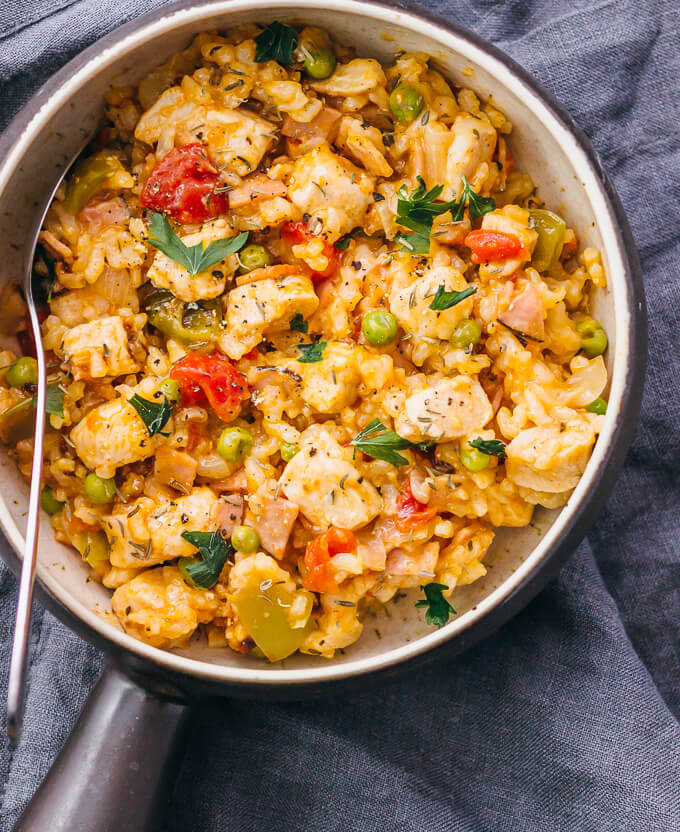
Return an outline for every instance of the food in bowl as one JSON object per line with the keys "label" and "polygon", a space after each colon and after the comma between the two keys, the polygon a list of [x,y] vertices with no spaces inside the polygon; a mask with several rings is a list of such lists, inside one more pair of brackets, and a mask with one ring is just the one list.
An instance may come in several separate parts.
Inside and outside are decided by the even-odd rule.
{"label": "food in bowl", "polygon": [[[599,252],[580,247],[566,221],[539,202],[529,173],[514,170],[509,121],[492,103],[446,80],[423,53],[397,53],[391,66],[357,56],[323,30],[274,24],[202,34],[134,87],[114,88],[107,94],[107,124],[73,170],[48,212],[35,269],[44,289],[43,342],[50,372],[43,505],[58,539],[78,550],[94,578],[113,591],[112,608],[126,632],[157,647],[181,647],[203,626],[210,645],[278,661],[297,651],[329,658],[361,637],[363,615],[407,589],[418,587],[427,625],[443,626],[455,613],[450,594],[485,575],[484,559],[498,527],[528,525],[536,506],[563,506],[584,471],[606,411],[605,331],[590,315],[591,288],[606,285]],[[29,477],[36,365],[31,357],[18,287],[8,287],[3,294],[5,319],[13,318],[25,356],[0,355],[0,435]]]}

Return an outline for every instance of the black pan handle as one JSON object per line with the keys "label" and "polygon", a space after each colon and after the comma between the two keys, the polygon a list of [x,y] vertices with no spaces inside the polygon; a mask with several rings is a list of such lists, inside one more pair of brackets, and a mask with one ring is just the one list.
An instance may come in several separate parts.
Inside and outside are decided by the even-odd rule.
{"label": "black pan handle", "polygon": [[163,829],[165,811],[182,756],[183,742],[189,710],[186,704],[166,700],[145,690],[113,668],[107,668],[91,693],[73,730],[44,780],[17,823],[13,832],[156,832]]}

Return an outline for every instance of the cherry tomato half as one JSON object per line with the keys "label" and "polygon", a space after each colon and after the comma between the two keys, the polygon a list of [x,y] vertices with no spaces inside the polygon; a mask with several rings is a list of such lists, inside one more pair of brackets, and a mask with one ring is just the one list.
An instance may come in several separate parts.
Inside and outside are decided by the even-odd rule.
{"label": "cherry tomato half", "polygon": [[472,250],[472,261],[477,264],[508,259],[518,257],[528,257],[528,253],[523,244],[516,236],[502,232],[479,229],[472,231],[465,237],[464,244]]}
{"label": "cherry tomato half", "polygon": [[241,403],[249,397],[249,390],[247,382],[243,375],[234,368],[226,357],[218,352],[207,355],[196,353],[189,353],[173,366],[169,376],[179,383],[183,406],[202,405],[207,401],[222,421],[229,422],[237,417],[241,409]]}
{"label": "cherry tomato half", "polygon": [[198,223],[226,212],[228,208],[228,199],[226,193],[215,192],[215,188],[220,184],[219,171],[210,159],[204,146],[198,142],[172,149],[153,169],[140,196],[141,206],[166,214],[183,223]]}
{"label": "cherry tomato half", "polygon": [[401,493],[397,499],[396,508],[395,524],[401,531],[408,530],[414,527],[426,523],[436,515],[437,510],[419,501],[413,496],[409,480],[407,480],[403,485]]}
{"label": "cherry tomato half", "polygon": [[328,261],[328,266],[322,271],[316,271],[312,270],[294,256],[292,252],[292,246],[303,244],[318,238],[311,231],[305,221],[290,222],[283,223],[281,230],[281,236],[284,259],[292,263],[301,264],[310,275],[313,282],[319,281],[332,276],[336,273],[339,265],[340,255],[335,246],[325,241],[323,243],[323,253]]}
{"label": "cherry tomato half", "polygon": [[329,593],[336,592],[338,588],[337,582],[328,567],[331,558],[337,554],[355,552],[357,547],[356,539],[352,531],[331,527],[328,531],[308,543],[305,551],[304,560],[308,573],[303,582],[305,588],[312,591]]}

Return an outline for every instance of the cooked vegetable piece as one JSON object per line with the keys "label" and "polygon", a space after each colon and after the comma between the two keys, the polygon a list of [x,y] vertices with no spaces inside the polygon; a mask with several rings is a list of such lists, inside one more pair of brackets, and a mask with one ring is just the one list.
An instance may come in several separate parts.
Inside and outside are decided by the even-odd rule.
{"label": "cooked vegetable piece", "polygon": [[289,443],[283,442],[280,448],[281,457],[284,462],[288,462],[298,453],[300,449],[298,443]]}
{"label": "cooked vegetable piece", "polygon": [[448,621],[450,616],[458,614],[448,600],[443,597],[443,592],[450,588],[446,585],[434,582],[432,582],[422,587],[421,587],[425,593],[426,598],[417,602],[415,606],[421,608],[426,608],[426,623],[442,628]]}
{"label": "cooked vegetable piece", "polygon": [[333,72],[336,66],[336,58],[332,51],[330,40],[327,34],[322,30],[316,28],[306,27],[300,34],[298,41],[298,52],[303,61],[305,71],[308,76],[316,80],[321,80],[329,77]]}
{"label": "cooked vegetable piece", "polygon": [[221,432],[217,446],[217,450],[220,456],[225,460],[229,462],[238,462],[243,460],[250,451],[253,445],[253,437],[245,428],[239,427],[227,427]]}
{"label": "cooked vegetable piece", "polygon": [[297,31],[293,28],[274,20],[270,25],[265,28],[255,39],[256,46],[255,61],[259,63],[263,63],[271,60],[276,61],[286,66],[290,66],[294,63],[293,53],[297,45],[298,37]]}
{"label": "cooked vegetable piece", "polygon": [[251,554],[258,550],[260,543],[259,536],[255,530],[248,526],[244,525],[239,525],[234,528],[231,535],[231,541],[232,545],[236,551],[246,554]]}
{"label": "cooked vegetable piece", "polygon": [[18,402],[0,414],[0,439],[7,444],[14,444],[33,435],[35,414],[32,396]]}
{"label": "cooked vegetable piece", "polygon": [[101,150],[92,155],[77,162],[69,178],[66,191],[66,195],[62,204],[65,210],[70,214],[74,216],[78,214],[91,197],[104,188],[110,178],[125,172],[120,160],[117,156],[106,150]]}
{"label": "cooked vegetable piece", "polygon": [[161,401],[151,401],[136,394],[128,401],[135,409],[144,423],[150,436],[153,436],[161,432],[171,417],[173,408],[171,404],[164,395]]}
{"label": "cooked vegetable piece", "polygon": [[296,359],[301,363],[316,363],[322,361],[324,350],[327,345],[327,341],[319,341],[309,344],[299,344],[295,347],[300,351],[301,355]]}
{"label": "cooked vegetable piece", "polygon": [[506,446],[502,441],[494,439],[492,440],[486,440],[479,438],[473,440],[469,440],[467,444],[472,448],[488,456],[497,456],[502,462],[506,457]]}
{"label": "cooked vegetable piece", "polygon": [[211,589],[217,582],[232,546],[223,538],[220,532],[217,530],[212,532],[187,531],[182,533],[182,538],[198,549],[199,553],[198,557],[181,557],[178,562],[178,567],[184,578],[193,586],[204,589]]}
{"label": "cooked vegetable piece", "polygon": [[13,387],[22,387],[27,384],[33,384],[37,383],[38,377],[37,359],[27,356],[18,358],[7,370],[6,377],[7,383]]}
{"label": "cooked vegetable piece", "polygon": [[179,385],[176,380],[168,378],[160,384],[159,389],[171,404],[175,404],[180,401],[181,394]]}
{"label": "cooked vegetable piece", "polygon": [[473,319],[467,319],[458,324],[451,337],[451,341],[452,345],[466,349],[478,343],[482,335],[482,329],[479,323]]}
{"label": "cooked vegetable piece", "polygon": [[460,458],[462,463],[467,470],[473,473],[479,472],[487,468],[490,463],[490,455],[483,452],[477,448],[466,442],[461,444],[460,451]]}
{"label": "cooked vegetable piece", "polygon": [[185,224],[199,223],[227,212],[229,206],[227,194],[220,190],[221,179],[217,168],[209,157],[206,148],[198,142],[178,147],[170,151],[152,170],[140,196],[140,202],[142,206],[168,215]]}
{"label": "cooked vegetable piece", "polygon": [[477,288],[472,286],[457,292],[446,292],[443,284],[438,288],[429,308],[438,311],[446,310],[456,305],[477,292]]}
{"label": "cooked vegetable piece", "polygon": [[357,548],[356,538],[351,531],[333,527],[308,543],[305,551],[304,560],[307,571],[303,584],[307,589],[317,592],[336,592],[338,588],[336,580],[328,566],[332,557],[341,553],[354,553]]}
{"label": "cooked vegetable piece", "polygon": [[384,346],[392,342],[396,336],[398,328],[396,318],[388,311],[376,309],[366,314],[362,320],[362,331],[367,341],[374,346]]}
{"label": "cooked vegetable piece", "polygon": [[581,336],[583,353],[590,359],[594,358],[602,354],[606,351],[608,345],[608,341],[606,333],[599,321],[588,318],[577,323],[577,330]]}
{"label": "cooked vegetable piece", "polygon": [[207,400],[216,414],[222,421],[229,422],[237,417],[241,409],[241,403],[249,397],[249,390],[247,382],[243,375],[236,370],[225,356],[217,351],[208,355],[193,353],[188,354],[173,366],[169,377],[179,383],[182,399],[182,403],[186,406],[202,404]]}
{"label": "cooked vegetable piece", "polygon": [[54,495],[53,490],[48,486],[44,486],[41,491],[40,500],[40,505],[48,514],[53,515],[62,510],[64,503],[57,500]]}
{"label": "cooked vegetable piece", "polygon": [[397,499],[396,507],[395,522],[398,528],[405,530],[409,530],[425,523],[432,519],[436,514],[436,510],[428,505],[417,500],[413,495],[408,478],[402,487],[402,491]]}
{"label": "cooked vegetable piece", "polygon": [[150,324],[166,335],[183,343],[201,343],[213,341],[218,337],[220,331],[221,313],[218,301],[203,301],[186,305],[166,289],[159,289],[149,282],[140,288],[140,299]]}
{"label": "cooked vegetable piece", "polygon": [[589,412],[594,413],[600,415],[606,414],[607,410],[607,403],[605,399],[599,397],[584,408]]}
{"label": "cooked vegetable piece", "polygon": [[498,231],[488,231],[481,229],[470,232],[465,239],[465,243],[472,251],[472,261],[477,264],[497,261],[519,257],[526,254],[526,250],[520,240],[513,235]]}
{"label": "cooked vegetable piece", "polygon": [[116,484],[114,478],[101,478],[95,473],[91,472],[86,476],[84,485],[85,489],[85,493],[91,503],[104,505],[113,501],[116,493]]}
{"label": "cooked vegetable piece", "polygon": [[391,93],[389,99],[390,109],[397,120],[405,123],[409,123],[415,120],[422,111],[425,103],[423,97],[417,90],[410,86],[405,84],[398,84]]}
{"label": "cooked vegetable piece", "polygon": [[109,559],[109,545],[106,536],[103,531],[88,531],[76,533],[73,537],[73,544],[80,553],[83,560],[87,562],[90,566],[94,568],[96,564],[100,564]]}
{"label": "cooked vegetable piece", "polygon": [[[296,222],[285,222],[281,229],[281,239],[284,250],[284,258],[301,266],[310,276],[313,282],[319,281],[332,276],[336,273],[339,263],[339,254],[337,248],[311,232],[305,220]],[[328,265],[324,269],[317,271],[313,270],[303,261],[296,257],[292,247],[317,242],[320,252],[327,261]]]}
{"label": "cooked vegetable piece", "polygon": [[566,229],[566,222],[560,217],[551,211],[544,209],[532,209],[530,213],[533,223],[533,227],[538,236],[532,256],[531,265],[539,272],[547,271],[558,261],[562,251]]}
{"label": "cooked vegetable piece", "polygon": [[[240,621],[268,660],[272,662],[280,661],[295,652],[303,643],[315,626],[310,614],[312,607],[312,596],[302,592],[293,593],[282,585],[253,579],[230,598]],[[291,625],[291,609],[300,598],[309,610],[305,626],[295,627]]]}
{"label": "cooked vegetable piece", "polygon": [[244,247],[239,253],[240,273],[244,274],[249,273],[257,269],[271,265],[272,259],[267,249],[260,245],[252,244]]}

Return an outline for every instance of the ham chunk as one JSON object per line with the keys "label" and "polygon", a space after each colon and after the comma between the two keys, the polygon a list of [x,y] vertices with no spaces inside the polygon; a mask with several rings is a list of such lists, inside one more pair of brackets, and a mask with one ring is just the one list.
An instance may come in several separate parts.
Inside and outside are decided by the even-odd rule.
{"label": "ham chunk", "polygon": [[536,288],[531,284],[527,284],[519,293],[515,295],[508,309],[499,316],[499,320],[507,326],[536,340],[543,340],[545,334],[544,319],[544,311],[540,296]]}
{"label": "ham chunk", "polygon": [[141,339],[141,331],[146,321],[146,315],[139,315],[128,315],[125,319],[118,315],[102,318],[96,321],[81,324],[66,331],[56,352],[61,356],[72,373],[75,380],[88,380],[110,376],[116,376],[139,372],[143,365],[130,354],[129,339]]}
{"label": "ham chunk", "polygon": [[263,173],[256,173],[248,177],[238,186],[229,192],[229,209],[240,209],[262,199],[270,199],[277,196],[285,196],[287,192],[286,186],[280,181],[271,179]]}
{"label": "ham chunk", "polygon": [[477,380],[463,375],[454,378],[441,380],[431,387],[427,387],[407,397],[402,410],[395,421],[395,430],[401,436],[413,442],[432,440],[442,442],[460,438],[482,428],[493,416],[493,409],[483,389]]}
{"label": "ham chunk", "polygon": [[153,646],[166,648],[184,645],[200,623],[206,623],[219,614],[227,613],[226,604],[219,602],[215,592],[196,589],[187,584],[176,567],[167,566],[157,569],[147,570],[116,590],[112,599],[113,610],[127,633]]}
{"label": "ham chunk", "polygon": [[217,518],[219,527],[222,533],[226,537],[230,537],[235,527],[242,523],[245,508],[245,504],[243,496],[239,494],[225,494],[222,499],[218,511]]}
{"label": "ham chunk", "polygon": [[123,225],[130,217],[130,211],[124,199],[117,196],[106,199],[92,199],[81,210],[77,218],[84,226],[86,231],[91,234],[96,234],[113,225]]}
{"label": "ham chunk", "polygon": [[326,528],[333,526],[350,530],[357,529],[371,521],[380,512],[382,501],[374,486],[364,478],[352,463],[352,449],[342,447],[324,425],[313,425],[305,430],[300,438],[300,450],[286,466],[280,480],[283,493],[293,502],[298,504],[303,515],[317,527]]}
{"label": "ham chunk", "polygon": [[191,491],[197,472],[197,461],[186,452],[166,446],[160,446],[156,452],[154,463],[154,476],[159,482],[182,491]]}
{"label": "ham chunk", "polygon": [[249,522],[258,534],[262,548],[279,559],[283,557],[299,511],[299,507],[288,499],[276,498],[265,492],[260,492],[251,496],[249,504],[252,515]]}
{"label": "ham chunk", "polygon": [[193,557],[196,553],[196,548],[181,537],[184,531],[214,531],[219,525],[218,514],[222,501],[207,487],[193,489],[191,494],[160,504],[148,497],[141,497],[132,505],[122,506],[106,518],[105,528],[110,544],[110,560],[112,565],[123,568],[136,568],[160,563],[180,557]]}

